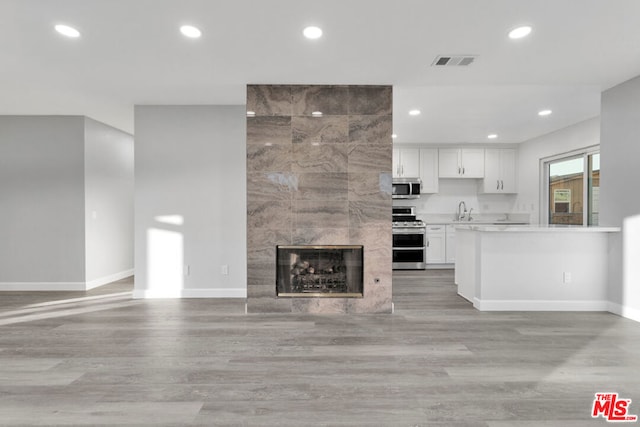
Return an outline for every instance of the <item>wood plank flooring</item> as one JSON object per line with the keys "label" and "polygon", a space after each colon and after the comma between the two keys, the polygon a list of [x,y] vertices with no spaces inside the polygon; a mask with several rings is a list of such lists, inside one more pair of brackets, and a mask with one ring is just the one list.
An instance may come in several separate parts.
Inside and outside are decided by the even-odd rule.
{"label": "wood plank flooring", "polygon": [[450,269],[424,272],[394,272],[395,315],[342,315],[244,314],[244,300],[131,300],[132,281],[126,279],[85,293],[0,292],[0,425],[293,426],[606,426],[604,418],[591,419],[591,408],[595,392],[618,392],[621,397],[632,399],[630,413],[640,415],[640,324],[606,313],[479,312],[457,295]]}

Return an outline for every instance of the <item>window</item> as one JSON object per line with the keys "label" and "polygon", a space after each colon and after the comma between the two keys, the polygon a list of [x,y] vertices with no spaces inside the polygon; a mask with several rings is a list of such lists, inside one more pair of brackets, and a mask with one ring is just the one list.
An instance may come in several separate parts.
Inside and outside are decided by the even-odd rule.
{"label": "window", "polygon": [[597,147],[578,153],[574,153],[560,157],[551,158],[544,161],[545,178],[544,182],[546,206],[545,207],[546,217],[544,222],[550,224],[579,225],[597,225],[599,209],[599,187],[600,155]]}
{"label": "window", "polygon": [[588,208],[589,206],[588,215],[588,225],[599,225],[599,201],[600,157],[600,153],[594,153],[588,156]]}

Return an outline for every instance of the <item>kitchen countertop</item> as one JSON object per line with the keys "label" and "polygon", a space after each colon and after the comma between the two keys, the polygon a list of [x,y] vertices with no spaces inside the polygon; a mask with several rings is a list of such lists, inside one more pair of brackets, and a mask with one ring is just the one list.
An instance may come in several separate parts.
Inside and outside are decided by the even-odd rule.
{"label": "kitchen countertop", "polygon": [[464,220],[458,221],[453,220],[445,224],[457,225],[456,226],[493,225],[499,226],[500,225],[516,225],[529,226],[529,223],[524,221],[510,220],[474,220],[468,221]]}
{"label": "kitchen countertop", "polygon": [[555,233],[560,232],[564,233],[568,232],[573,233],[596,232],[619,232],[621,228],[617,227],[588,226],[590,227],[581,226],[561,225],[540,225],[536,224],[532,225],[510,225],[506,224],[502,225],[476,224],[472,223],[456,223],[456,230],[464,230],[486,232],[551,232]]}
{"label": "kitchen countertop", "polygon": [[529,224],[529,214],[486,214],[482,213],[476,214],[472,214],[472,220],[468,222],[466,218],[462,220],[455,220],[455,215],[449,214],[424,214],[418,213],[417,217],[422,220],[428,225],[434,225],[438,224],[449,225],[524,225]]}

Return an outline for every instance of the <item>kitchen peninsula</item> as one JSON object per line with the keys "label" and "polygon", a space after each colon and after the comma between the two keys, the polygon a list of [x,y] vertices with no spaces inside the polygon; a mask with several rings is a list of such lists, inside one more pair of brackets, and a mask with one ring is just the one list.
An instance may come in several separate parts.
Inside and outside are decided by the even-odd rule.
{"label": "kitchen peninsula", "polygon": [[516,311],[520,310],[555,311],[607,311],[607,281],[609,234],[619,232],[618,227],[547,226],[457,225],[456,230],[457,239],[455,269],[455,281],[458,286],[458,294],[473,303],[474,307],[481,311]]}

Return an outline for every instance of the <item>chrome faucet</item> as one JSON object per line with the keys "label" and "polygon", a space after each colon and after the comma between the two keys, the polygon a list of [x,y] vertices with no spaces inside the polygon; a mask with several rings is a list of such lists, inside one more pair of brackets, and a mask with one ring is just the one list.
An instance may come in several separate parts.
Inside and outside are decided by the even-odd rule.
{"label": "chrome faucet", "polygon": [[[458,206],[457,215],[457,220],[459,221],[466,217],[465,216],[467,212],[466,205],[464,201],[461,201]],[[462,210],[462,207],[464,207],[464,210]]]}

